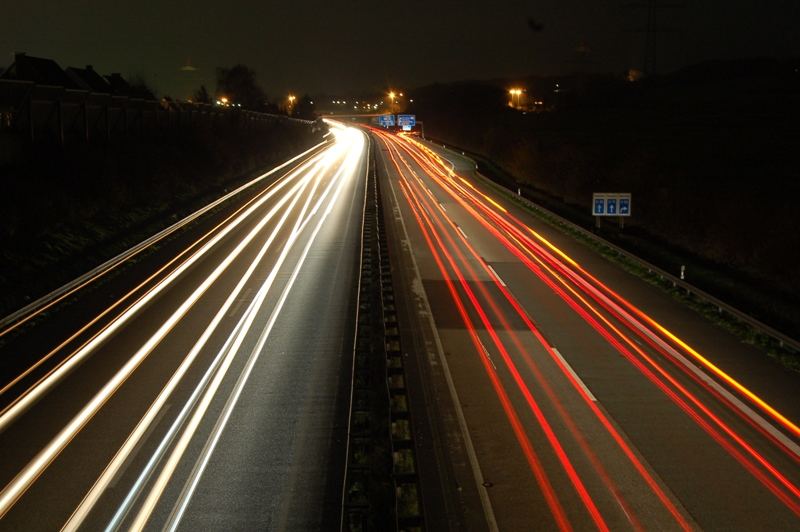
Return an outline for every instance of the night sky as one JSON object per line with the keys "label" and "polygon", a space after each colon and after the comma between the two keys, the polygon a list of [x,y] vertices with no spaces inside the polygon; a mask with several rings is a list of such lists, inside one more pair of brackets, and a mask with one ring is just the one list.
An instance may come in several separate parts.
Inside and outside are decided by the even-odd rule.
{"label": "night sky", "polygon": [[[625,7],[637,0],[439,1],[415,0],[403,2],[194,0],[161,2],[0,0],[0,67],[10,64],[14,50],[56,59],[62,67],[91,65],[104,74],[115,70],[127,75],[141,75],[161,94],[184,97],[203,82],[213,91],[215,66],[244,63],[256,70],[269,95],[283,95],[286,91],[336,94],[357,91],[380,91],[389,86],[407,88],[438,81],[469,79],[512,78],[529,74],[560,74],[578,70],[621,71],[641,65],[645,37],[634,30],[643,29],[647,10]],[[660,35],[659,71],[668,71],[703,59],[800,55],[800,0],[686,0],[681,8],[660,10],[659,25],[669,31]],[[582,63],[574,50],[584,40],[591,52]],[[528,16],[543,25],[543,31],[534,34],[528,26]],[[197,70],[189,72],[179,69],[189,61]],[[663,0],[672,4],[682,0]]]}

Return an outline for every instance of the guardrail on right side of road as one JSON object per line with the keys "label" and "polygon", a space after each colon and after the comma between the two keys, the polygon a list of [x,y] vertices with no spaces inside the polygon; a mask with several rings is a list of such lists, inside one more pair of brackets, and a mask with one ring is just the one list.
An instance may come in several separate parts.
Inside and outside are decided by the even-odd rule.
{"label": "guardrail on right side of road", "polygon": [[755,331],[776,341],[780,347],[800,354],[800,341],[796,340],[697,287],[662,269],[573,222],[551,211],[479,172],[477,161],[466,155],[462,152],[458,152],[442,144],[444,149],[472,162],[476,166],[475,174],[488,183],[500,189],[511,198],[538,212],[553,223],[580,234],[584,238],[611,250],[619,256],[632,261],[649,273],[669,282],[675,287],[684,290],[687,294],[693,296],[702,302],[716,307],[719,313],[726,313]]}

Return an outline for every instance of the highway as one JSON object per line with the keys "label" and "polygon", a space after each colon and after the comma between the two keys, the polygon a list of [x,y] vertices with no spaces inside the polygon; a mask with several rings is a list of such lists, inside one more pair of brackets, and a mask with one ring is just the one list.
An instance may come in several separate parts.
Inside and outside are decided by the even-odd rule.
{"label": "highway", "polygon": [[539,220],[475,175],[471,161],[411,136],[391,134],[372,129],[395,270],[405,285],[394,289],[407,295],[406,307],[418,314],[417,336],[424,337],[423,352],[415,355],[428,373],[440,375],[438,397],[448,397],[449,409],[441,418],[459,420],[460,442],[438,453],[454,462],[441,467],[445,492],[465,481],[458,464],[470,463],[471,501],[466,494],[451,507],[482,508],[481,516],[470,520],[471,529],[530,530],[797,530],[800,526],[800,405],[797,400],[800,379],[658,290]]}
{"label": "highway", "polygon": [[23,315],[0,330],[0,358],[3,374],[0,392],[0,530],[152,529],[239,530],[265,529],[294,530],[328,529],[339,523],[349,399],[369,139],[362,131],[333,124],[326,142],[247,184],[133,255],[91,275],[49,307]]}

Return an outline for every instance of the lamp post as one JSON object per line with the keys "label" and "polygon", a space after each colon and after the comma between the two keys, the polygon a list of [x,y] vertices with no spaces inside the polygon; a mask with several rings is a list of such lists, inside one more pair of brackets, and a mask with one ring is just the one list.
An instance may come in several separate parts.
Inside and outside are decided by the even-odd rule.
{"label": "lamp post", "polygon": [[292,112],[296,98],[295,96],[290,94],[288,97],[288,109],[290,115]]}

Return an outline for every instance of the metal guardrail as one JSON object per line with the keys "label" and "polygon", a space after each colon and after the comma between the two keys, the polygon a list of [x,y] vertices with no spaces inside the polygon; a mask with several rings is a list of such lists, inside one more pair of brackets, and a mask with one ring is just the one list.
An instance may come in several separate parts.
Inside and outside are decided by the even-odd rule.
{"label": "metal guardrail", "polygon": [[374,150],[370,149],[369,175],[363,224],[359,306],[354,357],[353,382],[351,393],[347,451],[340,531],[385,530],[425,530],[425,520],[418,475],[414,424],[407,394],[404,359],[395,304],[391,270],[379,183],[375,170]]}
{"label": "metal guardrail", "polygon": [[490,184],[499,188],[511,198],[521,202],[531,209],[536,210],[556,223],[580,234],[584,237],[615,252],[620,256],[633,261],[653,274],[672,283],[674,287],[683,289],[688,295],[692,295],[702,302],[715,306],[720,313],[724,312],[750,327],[756,331],[777,341],[780,347],[800,353],[800,341],[794,339],[729,304],[662,269],[573,222],[551,211],[482,174],[477,170],[478,162],[461,152],[456,151],[442,144],[444,149],[472,162],[476,166],[475,174]]}

